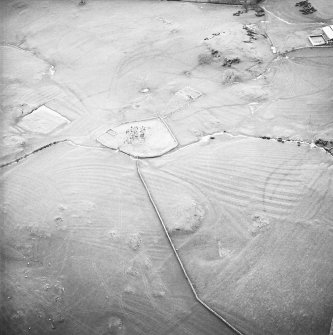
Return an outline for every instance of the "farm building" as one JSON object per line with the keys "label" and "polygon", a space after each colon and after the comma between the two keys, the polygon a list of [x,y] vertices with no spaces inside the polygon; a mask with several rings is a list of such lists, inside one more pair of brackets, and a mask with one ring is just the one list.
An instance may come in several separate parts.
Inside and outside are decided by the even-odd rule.
{"label": "farm building", "polygon": [[322,34],[314,35],[310,35],[309,38],[310,41],[313,46],[319,46],[332,44],[333,46],[333,25],[329,25],[331,26],[326,26],[322,28]]}
{"label": "farm building", "polygon": [[332,44],[333,42],[333,25],[329,25],[331,26],[326,26],[322,28],[323,34],[323,36],[326,42],[326,44]]}

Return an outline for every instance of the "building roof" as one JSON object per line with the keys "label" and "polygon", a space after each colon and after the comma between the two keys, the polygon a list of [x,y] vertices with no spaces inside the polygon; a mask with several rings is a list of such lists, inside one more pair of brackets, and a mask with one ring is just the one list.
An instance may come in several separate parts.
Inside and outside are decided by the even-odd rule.
{"label": "building roof", "polygon": [[326,26],[322,28],[322,29],[324,33],[330,41],[332,39],[333,41],[333,30],[331,26]]}
{"label": "building roof", "polygon": [[326,44],[325,40],[322,35],[312,35],[308,37],[310,41],[313,46],[319,46],[324,45]]}

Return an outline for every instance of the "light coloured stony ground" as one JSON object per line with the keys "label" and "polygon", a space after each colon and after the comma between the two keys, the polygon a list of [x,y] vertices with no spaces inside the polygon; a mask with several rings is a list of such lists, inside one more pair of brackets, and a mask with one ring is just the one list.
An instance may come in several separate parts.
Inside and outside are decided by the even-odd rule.
{"label": "light coloured stony ground", "polygon": [[[1,196],[2,212],[1,235],[1,328],[8,334],[193,334],[202,335],[233,334],[232,330],[196,301],[173,252],[138,174],[135,157],[158,157],[140,160],[138,165],[173,241],[200,297],[244,334],[328,334],[333,314],[332,261],[333,254],[332,205],[332,157],[328,151],[333,139],[332,64],[333,48],[311,49],[306,36],[333,22],[332,7],[322,0],[311,1],[318,10],[314,15],[303,16],[291,0],[263,2],[267,16],[258,18],[253,11],[239,16],[232,16],[240,7],[160,1],[88,0],[86,6],[78,6],[79,1],[7,0],[1,2],[2,27],[1,38]],[[327,142],[326,150],[315,145],[320,139]]]}

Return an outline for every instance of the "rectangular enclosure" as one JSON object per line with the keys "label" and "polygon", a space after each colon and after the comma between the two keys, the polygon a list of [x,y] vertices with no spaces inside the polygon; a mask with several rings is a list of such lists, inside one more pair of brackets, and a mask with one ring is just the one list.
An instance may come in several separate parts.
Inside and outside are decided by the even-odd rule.
{"label": "rectangular enclosure", "polygon": [[326,44],[324,39],[322,35],[311,35],[310,37],[309,35],[310,44],[311,42],[312,46],[319,46],[324,45]]}

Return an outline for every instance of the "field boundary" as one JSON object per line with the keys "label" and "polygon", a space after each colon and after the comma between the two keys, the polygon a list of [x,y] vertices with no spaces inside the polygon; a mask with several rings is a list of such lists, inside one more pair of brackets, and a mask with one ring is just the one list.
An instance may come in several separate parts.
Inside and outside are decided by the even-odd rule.
{"label": "field boundary", "polygon": [[187,281],[196,300],[205,308],[211,313],[218,318],[238,335],[246,335],[243,333],[232,325],[223,317],[217,312],[206,304],[198,295],[182,261],[177,251],[177,249],[173,243],[171,238],[169,234],[163,219],[153,198],[140,170],[140,162],[139,158],[136,162],[136,167],[138,175],[145,189],[149,199],[156,213],[171,247],[175,255],[183,273]]}

